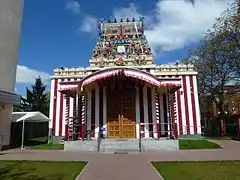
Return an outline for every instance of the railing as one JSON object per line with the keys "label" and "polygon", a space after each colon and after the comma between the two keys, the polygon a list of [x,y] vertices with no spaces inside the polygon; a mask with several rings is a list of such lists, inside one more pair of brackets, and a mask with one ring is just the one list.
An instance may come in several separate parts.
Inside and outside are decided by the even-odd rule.
{"label": "railing", "polygon": [[174,139],[178,138],[178,128],[176,123],[140,123],[139,128],[139,139],[147,136],[151,138],[158,139],[162,137],[168,137],[172,139]]}
{"label": "railing", "polygon": [[141,153],[142,149],[142,139],[145,138],[150,138],[158,140],[164,137],[170,139],[178,139],[179,136],[183,137],[193,136],[203,136],[203,127],[199,126],[190,126],[185,125],[179,126],[178,124],[174,123],[140,123],[139,126],[139,134],[138,138],[139,146],[139,150]]}

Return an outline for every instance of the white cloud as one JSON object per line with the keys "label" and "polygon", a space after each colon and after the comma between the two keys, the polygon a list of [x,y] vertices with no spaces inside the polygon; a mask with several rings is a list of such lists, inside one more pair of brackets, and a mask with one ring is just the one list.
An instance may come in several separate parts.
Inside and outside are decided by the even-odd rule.
{"label": "white cloud", "polygon": [[49,74],[45,72],[39,71],[35,69],[32,69],[28,67],[21,65],[17,65],[16,81],[17,83],[26,84],[30,84],[35,82],[36,78],[40,76],[45,84],[47,84],[50,78],[50,74]]}
{"label": "white cloud", "polygon": [[129,6],[130,7],[124,7],[119,9],[115,8],[113,11],[113,14],[115,18],[119,20],[119,19],[124,18],[124,19],[126,18],[130,18],[134,17],[136,18],[142,16],[138,11],[138,10],[134,3],[130,3]]}
{"label": "white cloud", "polygon": [[96,33],[97,27],[97,19],[91,16],[85,16],[81,25],[79,28],[80,31],[88,33],[92,33],[92,32]]}
{"label": "white cloud", "polygon": [[66,9],[72,12],[78,14],[76,13],[80,13],[80,5],[77,1],[73,0],[69,1],[66,3]]}
{"label": "white cloud", "polygon": [[116,18],[127,17],[134,17],[145,16],[147,27],[145,33],[147,37],[150,44],[155,52],[157,52],[160,50],[164,51],[168,51],[182,48],[187,45],[191,43],[198,42],[206,30],[211,27],[215,20],[228,6],[229,0],[195,0],[194,6],[191,1],[181,0],[162,0],[157,2],[155,9],[150,12],[145,14],[141,14],[133,3],[129,4],[129,7],[114,9],[113,13]]}

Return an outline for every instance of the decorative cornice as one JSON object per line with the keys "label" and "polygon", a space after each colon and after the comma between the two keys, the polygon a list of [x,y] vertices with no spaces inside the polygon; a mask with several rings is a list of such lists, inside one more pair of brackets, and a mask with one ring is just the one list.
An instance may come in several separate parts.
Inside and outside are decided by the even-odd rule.
{"label": "decorative cornice", "polygon": [[0,102],[10,104],[16,105],[20,104],[20,95],[10,92],[6,91],[0,90]]}

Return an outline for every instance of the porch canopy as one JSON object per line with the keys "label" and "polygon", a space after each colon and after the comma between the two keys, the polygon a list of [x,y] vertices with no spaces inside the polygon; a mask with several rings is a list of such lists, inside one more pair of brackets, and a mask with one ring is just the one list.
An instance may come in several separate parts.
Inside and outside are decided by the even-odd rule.
{"label": "porch canopy", "polygon": [[[164,90],[168,91],[173,92],[181,88],[181,85],[180,78],[158,78],[155,76],[147,72],[138,69],[132,68],[122,67],[119,67],[115,68],[109,68],[98,71],[84,78],[80,81],[78,83],[78,87],[74,86],[76,87],[61,88],[60,91],[61,92],[65,94],[74,94],[77,92],[81,93],[82,92],[83,92],[85,86],[92,84],[94,82],[112,77],[117,76],[123,76],[131,78],[142,81],[143,82],[148,83],[152,85],[157,87],[160,90],[164,89]],[[64,85],[65,81],[61,84]]]}

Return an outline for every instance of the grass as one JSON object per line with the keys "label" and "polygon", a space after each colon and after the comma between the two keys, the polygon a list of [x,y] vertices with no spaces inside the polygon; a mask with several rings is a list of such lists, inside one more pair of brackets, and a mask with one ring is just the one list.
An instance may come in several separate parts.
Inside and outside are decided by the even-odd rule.
{"label": "grass", "polygon": [[82,170],[86,164],[86,162],[56,162],[36,161],[0,161],[0,179],[3,180],[13,180],[18,179],[18,180],[22,179],[27,180],[74,180],[77,176]]}
{"label": "grass", "polygon": [[65,147],[64,146],[63,144],[51,144],[53,143],[48,144],[48,139],[44,137],[43,138],[39,138],[27,140],[24,144],[25,144],[25,147],[32,149],[48,150],[61,150]]}
{"label": "grass", "polygon": [[238,161],[223,161],[219,162],[168,162],[162,163],[154,162],[153,165],[162,176],[165,180],[213,180],[217,179],[222,180],[235,180],[240,179],[240,162]]}
{"label": "grass", "polygon": [[207,140],[192,140],[184,139],[180,139],[179,142],[179,148],[182,149],[216,149],[221,148],[221,146],[215,143],[211,142]]}

